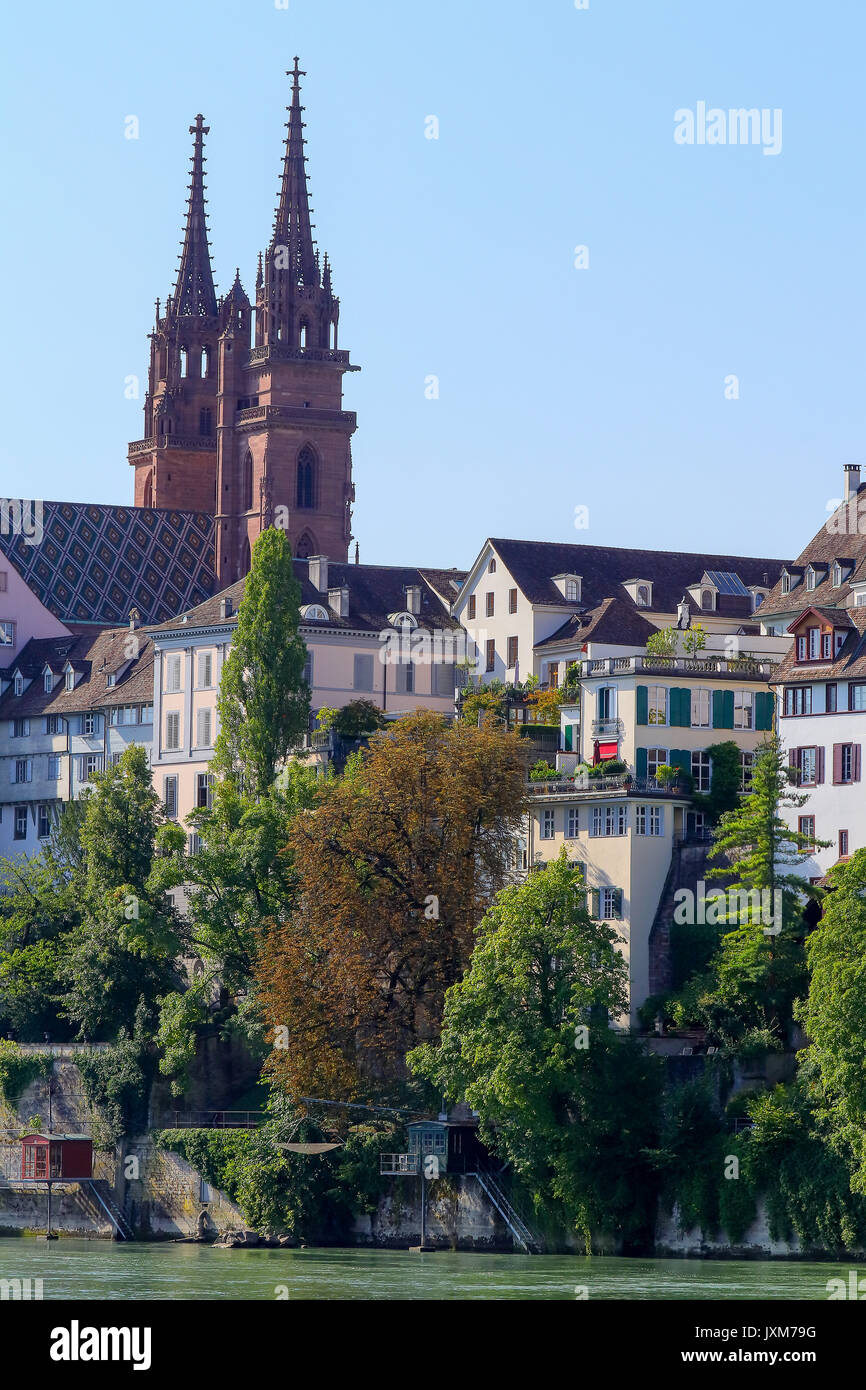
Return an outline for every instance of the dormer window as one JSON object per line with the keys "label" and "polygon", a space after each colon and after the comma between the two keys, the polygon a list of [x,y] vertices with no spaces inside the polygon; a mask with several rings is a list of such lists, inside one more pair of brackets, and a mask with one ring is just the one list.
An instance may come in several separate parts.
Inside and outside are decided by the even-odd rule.
{"label": "dormer window", "polygon": [[301,608],[301,617],[306,621],[310,621],[329,622],[329,613],[322,605],[314,604],[309,604]]}
{"label": "dormer window", "polygon": [[840,587],[843,581],[842,568],[838,561],[834,563],[832,571],[832,583],[833,587]]}
{"label": "dormer window", "polygon": [[766,593],[759,591],[755,591],[753,598],[753,606],[755,611],[761,607],[766,597]]}
{"label": "dormer window", "polygon": [[44,672],[43,678],[44,692],[48,694],[52,693],[54,680],[53,674],[49,669]]}
{"label": "dormer window", "polygon": [[713,611],[715,608],[715,594],[713,590],[709,589],[701,589],[701,607],[703,611]]}
{"label": "dormer window", "polygon": [[649,587],[645,585],[639,585],[637,589],[637,594],[636,601],[638,606],[643,607],[648,607],[650,602],[649,591]]}
{"label": "dormer window", "polygon": [[65,673],[65,689],[68,693],[74,690],[75,678],[74,670],[72,668],[68,668]]}
{"label": "dormer window", "polygon": [[790,593],[791,585],[791,576],[787,571],[783,571],[782,576],[782,593],[786,594]]}
{"label": "dormer window", "polygon": [[108,674],[107,678],[106,683],[108,687],[115,687],[117,680],[117,674],[113,672]]}
{"label": "dormer window", "polygon": [[567,572],[557,574],[552,576],[552,582],[560,594],[567,602],[574,603],[580,602],[582,598],[582,576],[572,573]]}
{"label": "dormer window", "polygon": [[566,580],[566,591],[565,596],[568,601],[577,602],[579,597],[579,589],[577,581],[573,579]]}
{"label": "dormer window", "polygon": [[23,676],[17,671],[14,676],[13,687],[15,696],[19,697],[23,694],[24,686]]}
{"label": "dormer window", "polygon": [[407,611],[391,613],[388,618],[389,624],[393,627],[403,627],[407,626],[414,630],[418,625],[417,620],[414,615]]}

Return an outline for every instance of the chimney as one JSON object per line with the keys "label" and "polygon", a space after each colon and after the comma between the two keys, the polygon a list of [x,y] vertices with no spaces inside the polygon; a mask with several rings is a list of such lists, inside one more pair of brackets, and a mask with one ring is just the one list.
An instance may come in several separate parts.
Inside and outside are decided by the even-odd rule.
{"label": "chimney", "polygon": [[328,593],[328,560],[327,556],[309,556],[309,577],[310,581],[320,594]]}
{"label": "chimney", "polygon": [[685,595],[678,605],[677,610],[677,626],[680,630],[691,628],[691,617],[690,606],[687,598]]}
{"label": "chimney", "polygon": [[232,599],[223,596],[220,601],[220,606],[219,613],[220,619],[224,620],[232,616]]}
{"label": "chimney", "polygon": [[421,611],[421,585],[410,585],[405,587],[406,601],[406,608],[408,612],[414,615],[419,615]]}
{"label": "chimney", "polygon": [[130,631],[135,631],[137,628],[141,620],[141,616],[139,611],[137,608],[133,608],[129,614],[129,627]]}
{"label": "chimney", "polygon": [[844,466],[843,474],[844,476],[844,500],[847,502],[852,496],[856,496],[860,485],[860,469],[859,465],[849,464]]}
{"label": "chimney", "polygon": [[349,586],[335,587],[328,590],[328,603],[332,610],[335,611],[340,618],[347,618],[349,615]]}

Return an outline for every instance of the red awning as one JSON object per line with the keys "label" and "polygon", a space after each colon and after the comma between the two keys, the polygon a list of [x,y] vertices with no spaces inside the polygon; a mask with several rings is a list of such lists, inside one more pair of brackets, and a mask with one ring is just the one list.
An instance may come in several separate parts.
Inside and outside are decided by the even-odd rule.
{"label": "red awning", "polygon": [[618,744],[615,742],[601,742],[598,746],[598,756],[600,761],[616,758],[618,751]]}

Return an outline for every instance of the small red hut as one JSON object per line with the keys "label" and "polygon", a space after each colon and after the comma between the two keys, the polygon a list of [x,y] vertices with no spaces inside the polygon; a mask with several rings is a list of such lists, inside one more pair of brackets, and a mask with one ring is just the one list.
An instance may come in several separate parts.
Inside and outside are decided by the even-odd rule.
{"label": "small red hut", "polygon": [[37,1180],[46,1181],[79,1181],[92,1179],[92,1140],[89,1136],[78,1134],[52,1134],[30,1133],[21,1138],[21,1179],[25,1181]]}

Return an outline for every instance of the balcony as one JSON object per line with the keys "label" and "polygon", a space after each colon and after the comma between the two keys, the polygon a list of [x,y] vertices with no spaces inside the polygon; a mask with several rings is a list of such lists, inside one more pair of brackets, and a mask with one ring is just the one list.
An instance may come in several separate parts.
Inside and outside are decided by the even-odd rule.
{"label": "balcony", "polygon": [[349,363],[349,351],[339,349],[303,348],[274,343],[253,348],[250,352],[246,365],[251,366],[258,365],[271,361],[298,361],[309,363],[341,366],[345,370],[356,371],[361,369]]}
{"label": "balcony", "polygon": [[267,405],[246,407],[236,412],[236,423],[241,424],[253,423],[257,422],[295,425],[322,424],[320,425],[348,426],[355,430],[357,423],[356,412],[335,411],[303,407],[273,406]]}
{"label": "balcony", "polygon": [[748,656],[726,658],[718,656],[675,657],[637,655],[628,657],[612,657],[581,661],[582,679],[601,676],[656,675],[682,674],[709,677],[736,677],[757,680],[769,680],[778,669],[778,663],[765,659]]}
{"label": "balcony", "polygon": [[619,740],[623,735],[623,720],[614,717],[593,720],[591,726],[591,733],[593,738],[608,739],[614,739]]}
{"label": "balcony", "polygon": [[613,793],[629,796],[658,796],[688,799],[688,795],[676,784],[662,783],[653,778],[639,778],[624,774],[604,777],[577,776],[572,779],[555,780],[529,783],[528,792],[530,798],[553,798],[572,801],[587,794],[601,794],[608,796]]}
{"label": "balcony", "polygon": [[190,450],[215,451],[217,444],[216,435],[198,436],[188,438],[170,434],[136,441],[130,444],[128,450],[128,457],[131,459],[139,455],[147,454],[156,450]]}

